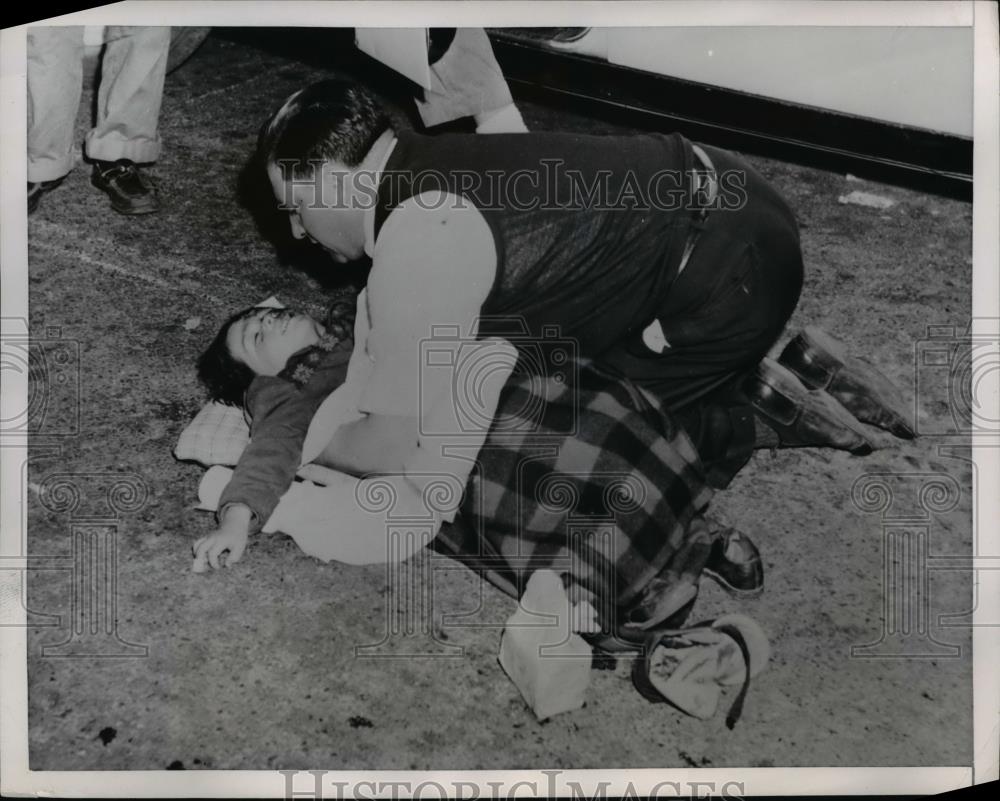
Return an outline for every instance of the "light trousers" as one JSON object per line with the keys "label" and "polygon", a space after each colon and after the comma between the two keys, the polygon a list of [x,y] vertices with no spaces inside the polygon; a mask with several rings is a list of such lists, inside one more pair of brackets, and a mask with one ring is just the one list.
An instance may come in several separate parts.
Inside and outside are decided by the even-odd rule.
{"label": "light trousers", "polygon": [[[160,142],[157,130],[171,36],[171,27],[140,27],[108,26],[98,89],[96,123],[86,136],[85,151],[88,158],[105,161],[128,159],[138,163],[154,162],[160,154]],[[81,96],[84,46],[82,26],[31,27],[27,32],[28,158],[27,181],[34,182],[56,180],[69,172],[78,160],[74,146],[75,123]]]}
{"label": "light trousers", "polygon": [[[467,116],[475,116],[481,127],[490,112],[495,112],[512,104],[512,96],[492,49],[489,38],[483,28],[458,28],[451,44],[440,60],[431,66],[431,88],[425,92],[424,100],[416,99],[416,106],[425,126],[431,127]],[[516,128],[497,128],[498,131],[511,132],[525,129],[515,109],[507,114],[517,115]],[[495,132],[491,129],[482,129],[481,133]]]}

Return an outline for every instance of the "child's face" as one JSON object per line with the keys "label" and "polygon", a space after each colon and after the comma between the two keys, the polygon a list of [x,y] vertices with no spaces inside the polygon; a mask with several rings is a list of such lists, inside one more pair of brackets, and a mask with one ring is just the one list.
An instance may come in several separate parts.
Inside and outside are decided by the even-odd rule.
{"label": "child's face", "polygon": [[226,343],[231,356],[249,367],[255,374],[274,376],[281,372],[292,355],[302,349],[316,344],[325,329],[310,316],[289,310],[262,307],[253,309],[232,324],[227,332]]}

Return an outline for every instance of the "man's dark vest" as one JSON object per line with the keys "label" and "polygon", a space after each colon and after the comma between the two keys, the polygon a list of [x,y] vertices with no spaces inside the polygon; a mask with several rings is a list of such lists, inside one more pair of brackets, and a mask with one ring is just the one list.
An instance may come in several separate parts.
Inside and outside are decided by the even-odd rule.
{"label": "man's dark vest", "polygon": [[648,324],[674,278],[688,231],[693,154],[689,142],[679,135],[598,136],[561,133],[532,133],[487,135],[445,134],[431,137],[402,132],[379,183],[375,225],[375,240],[390,211],[408,198],[431,190],[444,190],[471,201],[481,212],[493,232],[498,260],[495,282],[483,307],[480,335],[521,333],[537,337],[544,332],[575,339],[582,354],[594,358],[631,331]]}

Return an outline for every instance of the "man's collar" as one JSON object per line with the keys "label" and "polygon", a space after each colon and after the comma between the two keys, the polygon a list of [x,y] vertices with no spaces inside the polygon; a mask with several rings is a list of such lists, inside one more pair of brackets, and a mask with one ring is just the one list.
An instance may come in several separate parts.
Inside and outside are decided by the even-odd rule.
{"label": "man's collar", "polygon": [[[364,213],[364,234],[365,238],[364,249],[369,258],[373,256],[375,241],[375,216],[377,204],[366,209]],[[389,144],[383,157],[375,173],[375,188],[377,193],[377,188],[386,165],[393,152],[398,140],[396,137],[393,137]]]}

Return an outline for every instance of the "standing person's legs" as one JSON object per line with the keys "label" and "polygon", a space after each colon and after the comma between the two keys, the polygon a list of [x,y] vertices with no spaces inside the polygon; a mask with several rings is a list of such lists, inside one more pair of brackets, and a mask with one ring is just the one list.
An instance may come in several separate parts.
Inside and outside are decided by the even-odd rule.
{"label": "standing person's legs", "polygon": [[75,123],[82,91],[83,28],[78,26],[31,27],[27,33],[27,181],[36,184],[61,180],[74,167],[75,157],[73,145]]}
{"label": "standing person's legs", "polygon": [[468,116],[474,117],[478,133],[502,133],[523,132],[527,130],[519,112],[514,104],[509,88],[494,54],[487,32],[480,28],[458,28],[443,54],[431,64],[431,88],[425,92],[423,100],[417,99],[415,104],[426,127],[431,127]]}
{"label": "standing person's legs", "polygon": [[160,154],[158,123],[171,36],[171,27],[136,27],[112,26],[107,29],[107,42],[102,64],[101,78],[98,94],[96,125],[86,137],[86,155],[92,160],[109,161],[124,159],[140,163],[154,162]]}
{"label": "standing person's legs", "polygon": [[171,36],[171,27],[137,27],[111,26],[108,30],[97,104],[97,122],[86,138],[86,155],[95,162],[93,183],[108,194],[116,211],[127,214],[140,214],[154,211],[159,207],[152,187],[135,165],[156,161],[160,152],[158,123]]}

